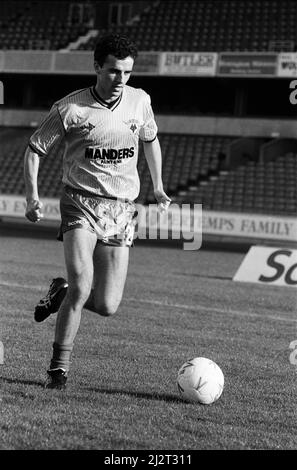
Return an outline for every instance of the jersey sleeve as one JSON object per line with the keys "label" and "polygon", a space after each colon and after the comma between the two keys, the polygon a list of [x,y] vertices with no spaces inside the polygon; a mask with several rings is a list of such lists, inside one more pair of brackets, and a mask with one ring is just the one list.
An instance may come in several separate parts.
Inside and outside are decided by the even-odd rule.
{"label": "jersey sleeve", "polygon": [[144,123],[142,127],[140,128],[139,135],[140,139],[145,142],[151,142],[155,140],[157,136],[158,129],[155,120],[153,111],[151,105],[151,101],[150,96],[146,93],[145,92],[144,99],[143,107],[144,119]]}
{"label": "jersey sleeve", "polygon": [[34,132],[29,141],[29,147],[40,156],[46,156],[55,145],[64,138],[65,134],[65,129],[57,105],[53,105],[49,113],[36,131]]}

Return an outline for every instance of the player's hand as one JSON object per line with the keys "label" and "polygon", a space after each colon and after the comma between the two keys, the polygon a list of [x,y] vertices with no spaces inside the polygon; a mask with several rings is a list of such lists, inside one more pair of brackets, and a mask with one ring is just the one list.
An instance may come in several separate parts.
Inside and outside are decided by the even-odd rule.
{"label": "player's hand", "polygon": [[43,216],[41,209],[42,209],[42,205],[41,201],[34,199],[36,200],[31,200],[27,201],[27,205],[25,215],[28,220],[32,222],[38,222]]}
{"label": "player's hand", "polygon": [[171,200],[166,194],[163,190],[155,190],[154,193],[158,205],[158,209],[161,213],[167,211],[170,204]]}

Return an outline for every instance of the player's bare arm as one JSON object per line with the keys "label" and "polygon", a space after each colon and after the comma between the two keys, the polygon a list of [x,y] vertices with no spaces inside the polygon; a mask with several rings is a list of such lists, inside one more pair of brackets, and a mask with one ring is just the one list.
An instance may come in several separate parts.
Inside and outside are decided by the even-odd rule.
{"label": "player's bare arm", "polygon": [[158,204],[168,205],[171,200],[164,191],[163,187],[162,176],[162,156],[160,144],[157,137],[154,141],[150,142],[143,142],[144,150],[146,161],[147,161],[153,184],[155,197]]}
{"label": "player's bare arm", "polygon": [[28,147],[26,150],[24,160],[24,176],[26,192],[26,199],[27,205],[25,213],[26,217],[32,222],[38,222],[43,216],[41,212],[42,204],[39,199],[38,190],[38,182],[39,158],[38,154],[34,152]]}

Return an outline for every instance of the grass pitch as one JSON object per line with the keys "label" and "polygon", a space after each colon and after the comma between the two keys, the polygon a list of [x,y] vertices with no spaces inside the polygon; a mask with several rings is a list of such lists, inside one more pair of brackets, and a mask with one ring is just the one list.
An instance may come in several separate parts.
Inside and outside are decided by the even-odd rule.
{"label": "grass pitch", "polygon": [[[33,321],[34,305],[47,291],[51,278],[65,274],[62,244],[56,241],[54,232],[47,238],[23,237],[4,234],[0,237],[0,336],[5,348],[5,362],[0,367],[0,449],[11,449],[184,450],[215,449],[297,449],[297,427],[296,414],[297,402],[296,371],[289,361],[289,343],[297,338],[296,317],[296,294],[294,289],[235,283],[232,278],[245,253],[202,250],[195,252],[186,252],[176,248],[137,246],[131,250],[130,266],[124,299],[117,315],[107,319],[85,310],[75,345],[67,390],[63,392],[42,389],[51,354],[55,322],[55,314],[39,325]],[[225,389],[220,399],[213,405],[188,404],[180,398],[176,384],[177,371],[184,361],[193,356],[206,356],[219,364],[225,374]]]}

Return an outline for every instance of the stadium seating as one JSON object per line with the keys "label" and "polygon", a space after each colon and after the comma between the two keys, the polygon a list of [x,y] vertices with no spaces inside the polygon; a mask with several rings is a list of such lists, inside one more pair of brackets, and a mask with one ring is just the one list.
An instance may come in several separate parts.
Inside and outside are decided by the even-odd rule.
{"label": "stadium seating", "polygon": [[[137,42],[140,50],[149,51],[243,51],[292,50],[296,50],[297,40],[297,2],[292,0],[167,0],[165,1],[151,1],[151,5],[144,4],[144,10],[125,24],[117,25],[106,25],[105,29],[98,30],[98,36],[110,31],[126,34]],[[67,1],[1,0],[0,37],[0,49],[42,49],[57,50],[68,46],[93,28],[93,24],[89,11],[87,15],[76,13],[75,1]],[[78,45],[79,49],[92,50],[97,39],[96,35]],[[94,0],[86,3],[94,6],[99,3]]]}
{"label": "stadium seating", "polygon": [[71,14],[72,10],[70,8],[71,2],[67,1],[49,1],[39,2],[26,0],[15,1],[1,0],[0,35],[0,49],[4,50],[9,49],[57,50],[67,46],[70,42],[75,40],[81,35],[85,34],[88,30],[87,23],[77,23],[75,15]]}
{"label": "stadium seating", "polygon": [[[0,193],[7,194],[25,194],[25,190],[23,174],[23,165],[24,151],[33,132],[32,128],[26,128],[22,129],[16,128],[2,128],[0,132],[1,145],[0,152],[0,172],[1,176],[0,181]],[[39,182],[39,192],[41,197],[58,197],[61,187],[61,166],[63,149],[56,147],[50,157],[40,160]]]}
{"label": "stadium seating", "polygon": [[[164,187],[174,202],[181,203],[202,203],[205,210],[209,210],[284,215],[296,215],[297,209],[297,187],[296,183],[297,169],[297,154],[290,152],[269,161],[249,161],[234,168],[227,168],[221,159],[234,138],[227,136],[181,135],[159,134],[163,155],[163,175]],[[23,155],[29,138],[32,133],[32,128],[0,128],[0,137],[2,144],[0,150],[0,166],[1,170],[0,187],[0,194],[24,194],[23,167]],[[61,189],[61,172],[63,148],[57,146],[48,158],[40,160],[39,187],[41,197],[59,197]],[[151,179],[142,148],[140,147],[138,168],[141,182],[141,191],[137,202],[145,204],[154,202],[153,189]]]}
{"label": "stadium seating", "polygon": [[[152,2],[151,8],[144,11],[139,17],[138,21],[133,22],[129,25],[114,26],[108,29],[117,32],[127,34],[139,45],[139,49],[145,51],[231,51],[264,51],[273,50],[276,44],[285,44],[287,48],[281,50],[293,50],[297,42],[297,32],[296,28],[297,16],[297,3],[293,0],[165,0],[167,1]],[[96,40],[96,36],[88,42],[80,45],[80,49],[93,49]],[[102,30],[99,35],[106,32]]]}
{"label": "stadium seating", "polygon": [[295,215],[297,210],[297,187],[296,183],[297,169],[297,155],[290,153],[278,157],[275,161],[265,162],[249,162],[245,165],[241,165],[235,169],[228,171],[222,171],[216,176],[210,177],[208,181],[202,182],[197,189],[187,191],[187,193],[174,199],[176,200],[196,203],[202,203],[204,209],[222,211],[226,211],[250,213],[259,213],[283,215]]}
{"label": "stadium seating", "polygon": [[[170,196],[175,196],[178,191],[184,190],[193,185],[197,185],[198,181],[203,180],[219,169],[219,155],[224,150],[225,146],[233,140],[232,137],[209,136],[160,134],[159,136],[163,155],[163,180],[166,190]],[[148,169],[144,157],[143,152],[141,147],[139,158],[139,170],[142,183],[141,192],[138,200],[145,203],[154,201],[153,189]]]}

